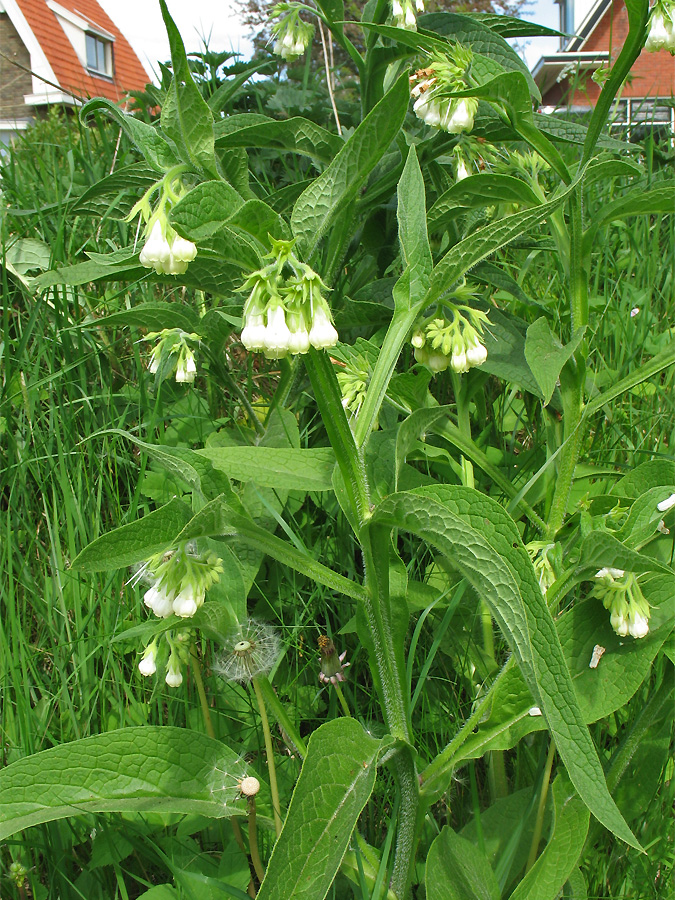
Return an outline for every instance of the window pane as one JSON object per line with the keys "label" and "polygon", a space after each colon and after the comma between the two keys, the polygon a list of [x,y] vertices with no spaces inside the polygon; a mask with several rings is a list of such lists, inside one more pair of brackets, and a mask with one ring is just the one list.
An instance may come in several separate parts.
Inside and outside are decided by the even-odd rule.
{"label": "window pane", "polygon": [[96,46],[97,42],[95,37],[90,34],[86,34],[86,52],[87,66],[93,69],[97,69],[97,48]]}

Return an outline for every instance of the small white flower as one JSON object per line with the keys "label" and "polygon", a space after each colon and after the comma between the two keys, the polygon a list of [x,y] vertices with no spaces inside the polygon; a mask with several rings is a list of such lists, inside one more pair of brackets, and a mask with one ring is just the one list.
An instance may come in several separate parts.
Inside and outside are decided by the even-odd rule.
{"label": "small white flower", "polygon": [[171,246],[172,255],[176,261],[187,263],[191,261],[197,256],[197,248],[194,243],[185,239],[177,234]]}
{"label": "small white flower", "polygon": [[604,578],[608,576],[613,579],[621,578],[625,575],[625,571],[617,568],[607,567],[603,567],[596,573],[595,578]]}
{"label": "small white flower", "polygon": [[416,9],[419,14],[424,13],[425,9],[424,2],[424,0],[416,0]]}
{"label": "small white flower", "polygon": [[150,676],[156,673],[156,645],[154,642],[147,647],[141,660],[138,666],[140,673],[144,676]]}
{"label": "small white flower", "polygon": [[480,366],[487,360],[487,350],[483,344],[476,337],[472,343],[466,348],[466,359],[469,366]]}
{"label": "small white flower", "polygon": [[645,45],[645,49],[649,52],[654,52],[664,48],[670,43],[673,32],[673,25],[670,19],[668,19],[661,13],[652,14],[648,36]]}
{"label": "small white flower", "polygon": [[675,504],[675,492],[671,496],[657,504],[657,510],[660,512],[665,512],[671,509]]}
{"label": "small white flower", "polygon": [[192,584],[188,584],[179,592],[173,601],[173,613],[179,617],[186,618],[193,616],[204,603],[205,591],[197,589]]}
{"label": "small white flower", "polygon": [[156,221],[153,226],[149,235],[139,255],[139,262],[145,267],[150,268],[154,268],[158,260],[163,257],[167,250],[170,252],[160,222]]}
{"label": "small white flower", "polygon": [[456,181],[459,182],[470,176],[470,172],[465,163],[463,159],[460,159],[457,164],[456,171]]}
{"label": "small white flower", "polygon": [[144,593],[144,602],[159,618],[165,618],[173,614],[172,604],[173,600],[173,596],[171,592],[167,592],[163,585],[160,589],[156,584]]}
{"label": "small white flower", "polygon": [[405,28],[413,30],[416,29],[416,19],[415,14],[411,6],[407,5],[405,13],[405,18],[404,20]]}
{"label": "small white flower", "polygon": [[392,14],[394,18],[398,20],[403,18],[403,8],[401,3],[397,0],[392,0]]}
{"label": "small white flower", "polygon": [[626,637],[629,632],[629,624],[627,618],[622,614],[618,612],[612,612],[610,619],[611,628],[621,637]]}
{"label": "small white flower", "polygon": [[453,352],[450,364],[452,370],[456,373],[464,373],[469,371],[470,365],[468,361],[466,352],[463,349],[458,352]]}
{"label": "small white flower", "polygon": [[474,120],[474,114],[469,105],[465,99],[460,99],[454,108],[449,123],[443,127],[451,134],[456,134],[465,131],[469,131],[473,128]]}
{"label": "small white flower", "polygon": [[178,361],[175,378],[177,383],[194,383],[196,372],[196,364],[192,352],[180,357]]}
{"label": "small white flower", "polygon": [[636,611],[632,611],[628,617],[628,632],[633,637],[637,639],[645,637],[649,631],[649,622],[647,617]]}
{"label": "small white flower", "polygon": [[247,316],[245,325],[241,335],[241,341],[246,348],[251,351],[261,351],[264,349],[266,332],[264,316],[260,313]]}
{"label": "small white flower", "polygon": [[443,353],[430,351],[424,360],[424,362],[431,371],[435,373],[438,373],[446,370],[450,363],[450,358]]}
{"label": "small white flower", "polygon": [[286,355],[289,349],[289,343],[291,334],[286,323],[284,310],[280,305],[267,310],[267,326],[265,331],[264,346],[264,352],[272,358],[278,358]]}
{"label": "small white flower", "polygon": [[315,309],[309,336],[309,341],[312,346],[317,349],[321,349],[333,346],[338,342],[338,334],[331,321],[326,311],[323,307],[319,306]]}
{"label": "small white flower", "polygon": [[179,663],[175,656],[172,654],[169,660],[165,677],[166,684],[171,687],[178,687],[183,683],[183,677]]}

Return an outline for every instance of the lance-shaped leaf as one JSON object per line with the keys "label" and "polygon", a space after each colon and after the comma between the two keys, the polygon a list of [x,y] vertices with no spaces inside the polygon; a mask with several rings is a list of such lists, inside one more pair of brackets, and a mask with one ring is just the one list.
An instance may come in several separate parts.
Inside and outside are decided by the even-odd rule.
{"label": "lance-shaped leaf", "polygon": [[520,179],[511,176],[487,173],[472,175],[454,184],[438,198],[429,212],[429,226],[432,230],[442,227],[457,214],[468,208],[479,208],[499,203],[516,203],[529,207],[538,206],[540,202],[529,185]]}
{"label": "lance-shaped leaf", "polygon": [[589,813],[564,777],[558,776],[552,785],[552,797],[553,813],[550,836],[547,845],[535,863],[510,896],[509,900],[555,900],[560,896],[560,892],[579,860],[589,828]]}
{"label": "lance-shaped leaf", "polygon": [[168,504],[136,521],[120,527],[96,539],[77,555],[72,564],[73,569],[92,572],[130,566],[166,549],[172,544],[176,536],[191,520],[191,512],[188,506],[178,499],[173,499]]}
{"label": "lance-shaped leaf", "polygon": [[124,113],[116,104],[104,98],[94,98],[86,103],[80,112],[81,119],[85,121],[88,114],[97,110],[102,111],[117,122],[131,140],[143,154],[147,162],[161,174],[177,164],[178,160],[175,150],[157,128],[131,115]]}
{"label": "lance-shaped leaf", "polygon": [[282,832],[275,846],[258,896],[259,900],[324,900],[348,846],[353,828],[373,789],[379,755],[392,739],[375,740],[354,719],[342,718],[326,723],[312,734],[304,761]]}
{"label": "lance-shaped leaf", "polygon": [[406,72],[366,117],[329,166],[302,194],[295,203],[291,218],[291,225],[300,252],[309,257],[336,216],[356,195],[359,189],[391,144],[403,123],[409,102],[408,76]]}
{"label": "lance-shaped leaf", "polygon": [[173,727],[143,726],[117,730],[86,738],[43,751],[15,762],[0,771],[0,840],[33,825],[91,812],[172,812],[220,818],[245,813],[245,803],[239,799],[238,781],[247,774],[240,756],[220,742],[200,733]]}
{"label": "lance-shaped leaf", "polygon": [[209,460],[216,469],[226,473],[229,477],[244,482],[253,481],[259,486],[285,490],[320,491],[332,490],[332,475],[336,460],[332,448],[299,449],[257,446],[210,447],[195,452]]}
{"label": "lance-shaped leaf", "polygon": [[557,337],[552,332],[545,317],[541,317],[528,327],[524,351],[527,362],[538,383],[542,393],[545,407],[550,402],[562,369],[565,364],[574,353],[581,342],[585,332],[585,327],[577,330],[568,344],[563,345]]}
{"label": "lance-shaped leaf", "polygon": [[373,520],[415,533],[440,549],[485,600],[513,650],[528,685],[543,711],[561,757],[579,794],[596,817],[619,837],[634,846],[639,845],[615,805],[607,789],[602,768],[579,706],[554,623],[538,583],[533,567],[515,524],[499,504],[475,490],[446,485],[395,494],[385,499],[373,512]]}
{"label": "lance-shaped leaf", "polygon": [[500,895],[499,886],[492,868],[484,854],[470,841],[454,832],[449,826],[445,826],[431,845],[426,864],[425,886],[427,900],[499,900]]}
{"label": "lance-shaped leaf", "polygon": [[429,303],[436,300],[473,266],[507,244],[513,239],[539,225],[544,221],[564,203],[574,187],[574,185],[551,200],[532,209],[520,212],[484,227],[469,236],[452,247],[434,269],[427,298]]}
{"label": "lance-shaped leaf", "polygon": [[193,80],[180,34],[168,11],[165,0],[160,0],[160,6],[169,39],[174,76],[161,111],[161,122],[164,133],[176,144],[184,161],[203,173],[213,177],[218,177],[215,154],[213,123],[213,114]]}

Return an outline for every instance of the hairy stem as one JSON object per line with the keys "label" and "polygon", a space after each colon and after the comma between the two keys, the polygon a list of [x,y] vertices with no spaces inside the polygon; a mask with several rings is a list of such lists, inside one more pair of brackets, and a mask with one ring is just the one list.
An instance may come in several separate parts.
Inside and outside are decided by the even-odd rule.
{"label": "hairy stem", "polygon": [[550,779],[555,753],[555,742],[551,739],[540,791],[535,824],[528,858],[526,866],[526,873],[530,870],[534,864],[537,858],[539,845],[542,833],[546,803],[550,783]]}

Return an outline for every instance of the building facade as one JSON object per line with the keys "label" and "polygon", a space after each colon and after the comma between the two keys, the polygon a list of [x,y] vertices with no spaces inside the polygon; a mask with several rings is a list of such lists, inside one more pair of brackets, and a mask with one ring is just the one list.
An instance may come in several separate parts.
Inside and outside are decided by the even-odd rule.
{"label": "building facade", "polygon": [[6,143],[12,134],[25,128],[51,105],[75,107],[91,96],[104,96],[114,101],[122,100],[127,90],[142,90],[149,78],[140,60],[119,29],[95,0],[0,0],[0,143]]}
{"label": "building facade", "polygon": [[[533,76],[542,93],[542,111],[549,112],[564,109],[573,112],[584,112],[594,107],[600,93],[603,72],[614,63],[628,35],[628,14],[623,0],[560,0],[560,30],[571,36],[561,39],[560,51],[540,58],[533,71]],[[613,124],[631,127],[650,125],[662,126],[675,134],[675,58],[666,50],[647,52],[643,50],[633,67],[613,112]]]}

